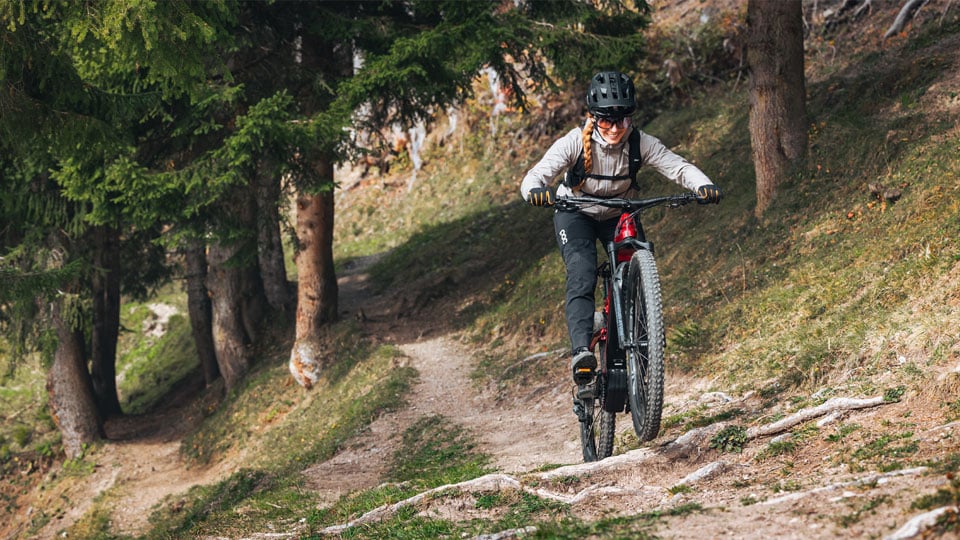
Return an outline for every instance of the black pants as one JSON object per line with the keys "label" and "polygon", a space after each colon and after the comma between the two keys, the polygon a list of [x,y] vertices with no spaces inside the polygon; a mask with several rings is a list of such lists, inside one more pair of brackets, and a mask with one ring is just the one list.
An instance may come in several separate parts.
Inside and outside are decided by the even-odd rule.
{"label": "black pants", "polygon": [[593,333],[593,320],[595,309],[596,270],[598,262],[597,239],[603,244],[612,241],[618,220],[618,218],[603,221],[599,221],[578,212],[564,211],[556,211],[554,218],[556,237],[566,269],[566,305],[565,310],[572,351],[582,347],[588,347]]}

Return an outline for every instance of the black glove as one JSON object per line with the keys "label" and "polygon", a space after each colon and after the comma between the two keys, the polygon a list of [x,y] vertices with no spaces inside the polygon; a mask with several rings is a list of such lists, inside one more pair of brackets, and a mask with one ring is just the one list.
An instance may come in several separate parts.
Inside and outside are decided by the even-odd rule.
{"label": "black glove", "polygon": [[702,204],[707,204],[711,203],[718,204],[723,196],[720,188],[713,184],[708,184],[700,187],[696,190],[697,203]]}
{"label": "black glove", "polygon": [[529,195],[529,200],[530,204],[540,207],[546,207],[553,206],[554,202],[554,197],[549,187],[538,187],[530,190]]}

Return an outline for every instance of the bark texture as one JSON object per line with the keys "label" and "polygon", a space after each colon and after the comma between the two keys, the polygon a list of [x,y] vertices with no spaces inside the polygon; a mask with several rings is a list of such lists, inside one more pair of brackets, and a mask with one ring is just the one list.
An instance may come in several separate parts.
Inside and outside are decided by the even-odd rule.
{"label": "bark texture", "polygon": [[248,369],[251,361],[249,346],[256,344],[262,334],[262,324],[266,309],[266,300],[257,262],[256,203],[252,181],[246,185],[236,187],[224,203],[225,214],[220,217],[221,238],[209,246],[208,258],[207,288],[211,298],[212,316],[212,334],[219,369],[225,380],[227,390],[239,382]]}
{"label": "bark texture", "polygon": [[235,216],[240,230],[244,231],[236,252],[238,259],[235,263],[241,266],[240,276],[241,282],[240,310],[245,332],[251,344],[259,343],[263,334],[262,324],[268,308],[268,302],[264,292],[264,287],[258,263],[258,205],[256,199],[257,192],[252,176],[250,183],[241,189],[237,189],[234,195]]}
{"label": "bark texture", "polygon": [[807,142],[807,124],[806,120],[802,9],[800,0],[749,0],[748,5],[748,41],[747,58],[751,73],[749,126],[756,177],[757,195],[756,215],[762,215],[775,197],[779,186],[797,163],[805,157]]}
{"label": "bark texture", "polygon": [[221,375],[217,363],[212,330],[212,307],[206,284],[207,270],[206,247],[204,242],[200,240],[193,240],[184,252],[184,258],[186,273],[186,285],[192,334],[206,385],[210,385]]}
{"label": "bark texture", "polygon": [[[338,311],[338,290],[332,250],[334,226],[334,163],[332,150],[317,147],[304,153],[304,159],[309,161],[312,179],[301,178],[298,185],[296,227],[298,246],[296,261],[298,277],[295,335],[295,342],[288,367],[295,379],[308,388],[318,377],[323,363],[320,330],[322,326],[336,320]],[[301,69],[310,74],[320,73],[331,81],[352,76],[353,50],[340,41],[330,41],[328,37],[306,32],[303,38]],[[324,110],[329,103],[330,96],[316,94],[306,97],[302,102],[307,112]]]}
{"label": "bark texture", "polygon": [[84,446],[99,439],[102,434],[100,420],[97,411],[90,378],[83,353],[83,343],[80,334],[72,329],[69,320],[63,316],[62,298],[53,308],[52,316],[59,342],[55,353],[54,362],[48,373],[46,385],[53,418],[61,433],[63,447],[69,458],[75,458],[83,454]]}
{"label": "bark texture", "polygon": [[[338,291],[332,249],[334,222],[334,200],[332,190],[315,193],[301,193],[297,199],[297,224],[298,250],[296,261],[299,278],[296,317],[296,341],[291,354],[290,369],[296,381],[309,388],[318,377],[324,361],[320,356],[321,346],[317,344],[322,326],[336,320],[338,309]],[[315,167],[319,178],[333,180],[333,160],[325,159],[316,163]]]}
{"label": "bark texture", "polygon": [[120,319],[120,290],[121,286],[120,235],[116,228],[107,226],[99,226],[94,229],[94,271],[92,279],[93,311],[93,323],[91,339],[91,377],[96,404],[100,417],[105,418],[122,414],[118,396],[116,381],[116,358]]}
{"label": "bark texture", "polygon": [[207,281],[207,288],[210,292],[212,313],[212,335],[218,367],[225,380],[226,388],[231,389],[240,381],[250,366],[250,354],[247,347],[248,342],[244,325],[241,303],[242,287],[241,269],[230,263],[237,251],[236,247],[217,242],[211,245],[208,256],[210,265]]}
{"label": "bark texture", "polygon": [[315,195],[301,195],[297,200],[297,235],[300,249],[296,258],[299,279],[298,286],[298,303],[296,327],[296,335],[298,339],[317,335],[320,328],[325,324],[336,320],[338,290],[332,255],[333,217],[333,193],[322,193]]}
{"label": "bark texture", "polygon": [[280,181],[273,173],[274,168],[269,166],[269,162],[264,162],[257,172],[257,198],[258,258],[264,291],[271,310],[285,319],[293,312],[293,297],[290,285],[287,279],[280,229],[281,218],[279,210],[279,203],[281,194]]}

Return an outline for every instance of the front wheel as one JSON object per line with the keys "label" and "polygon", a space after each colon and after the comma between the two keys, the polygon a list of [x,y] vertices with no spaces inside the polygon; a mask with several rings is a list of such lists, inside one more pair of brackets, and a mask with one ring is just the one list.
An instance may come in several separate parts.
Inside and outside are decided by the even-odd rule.
{"label": "front wheel", "polygon": [[665,339],[659,278],[653,254],[647,250],[637,250],[631,259],[628,270],[626,307],[629,341],[634,345],[628,349],[628,391],[631,414],[635,431],[641,442],[650,441],[658,435],[660,427],[664,388],[664,361]]}

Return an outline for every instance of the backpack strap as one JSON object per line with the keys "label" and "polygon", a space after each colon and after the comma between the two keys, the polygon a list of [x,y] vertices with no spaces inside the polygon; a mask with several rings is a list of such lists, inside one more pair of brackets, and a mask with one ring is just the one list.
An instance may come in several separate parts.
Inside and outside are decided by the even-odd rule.
{"label": "backpack strap", "polygon": [[602,180],[612,181],[630,179],[632,181],[631,185],[635,190],[639,188],[637,181],[637,175],[642,163],[642,157],[640,151],[640,143],[641,137],[638,129],[633,129],[628,139],[629,149],[629,169],[627,175],[607,175],[591,174],[587,175],[585,171],[583,149],[573,167],[565,173],[564,182],[567,186],[575,186],[580,184],[587,177]]}
{"label": "backpack strap", "polygon": [[632,188],[639,191],[639,186],[637,180],[637,175],[642,164],[642,158],[640,148],[641,134],[636,128],[632,130],[628,140],[629,148],[629,176],[632,181]]}

